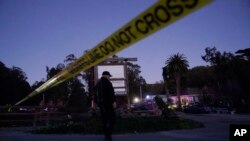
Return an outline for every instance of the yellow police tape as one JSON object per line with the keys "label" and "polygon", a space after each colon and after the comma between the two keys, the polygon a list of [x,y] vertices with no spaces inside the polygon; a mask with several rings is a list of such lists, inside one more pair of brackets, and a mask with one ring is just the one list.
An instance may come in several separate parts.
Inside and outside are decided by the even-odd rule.
{"label": "yellow police tape", "polygon": [[18,105],[33,96],[61,83],[66,80],[74,76],[80,72],[88,69],[107,59],[108,57],[113,55],[129,46],[155,32],[183,17],[196,10],[206,5],[213,0],[159,0],[159,1],[143,12],[135,18],[100,43],[92,49],[86,53],[77,60],[42,85],[23,99],[16,103],[15,105]]}

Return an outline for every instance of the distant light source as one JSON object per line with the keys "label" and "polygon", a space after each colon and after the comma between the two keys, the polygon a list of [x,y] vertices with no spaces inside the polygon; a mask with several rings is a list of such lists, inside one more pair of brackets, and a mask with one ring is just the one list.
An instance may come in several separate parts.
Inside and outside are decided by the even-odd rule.
{"label": "distant light source", "polygon": [[150,96],[148,95],[147,94],[146,99],[150,99]]}
{"label": "distant light source", "polygon": [[140,101],[138,97],[135,97],[133,100],[134,103],[138,103]]}

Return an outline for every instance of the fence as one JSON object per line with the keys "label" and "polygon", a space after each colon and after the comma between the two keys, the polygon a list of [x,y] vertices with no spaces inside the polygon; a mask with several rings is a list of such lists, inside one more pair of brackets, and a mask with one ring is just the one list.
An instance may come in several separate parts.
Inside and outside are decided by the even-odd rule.
{"label": "fence", "polygon": [[47,126],[52,123],[61,122],[65,120],[67,120],[67,114],[64,112],[59,112],[55,110],[52,110],[50,109],[37,106],[14,106],[10,108],[11,107],[5,106],[0,106],[0,127],[6,127],[25,126],[35,126],[33,127],[40,126]]}

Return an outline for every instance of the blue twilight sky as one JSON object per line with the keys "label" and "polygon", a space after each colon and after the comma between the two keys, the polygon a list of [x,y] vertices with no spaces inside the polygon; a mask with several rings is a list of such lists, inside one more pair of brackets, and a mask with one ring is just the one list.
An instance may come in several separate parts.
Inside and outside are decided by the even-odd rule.
{"label": "blue twilight sky", "polygon": [[[85,50],[92,48],[126,23],[156,2],[158,0],[0,0],[0,60],[8,67],[16,66],[21,68],[26,74],[31,85],[36,81],[39,81],[46,77],[46,66],[53,67],[60,63],[62,63],[66,56],[73,53],[79,58]],[[213,3],[199,10],[167,27],[140,41],[126,49],[117,55],[121,57],[138,57],[138,63],[141,67],[141,74],[149,84],[162,80],[162,68],[165,64],[165,60],[171,55],[178,53],[184,54],[187,58],[189,62],[190,68],[202,65],[209,65],[200,58],[205,54],[204,48],[209,47],[216,47],[219,51],[234,52],[240,49],[250,48],[250,0],[215,0]]]}

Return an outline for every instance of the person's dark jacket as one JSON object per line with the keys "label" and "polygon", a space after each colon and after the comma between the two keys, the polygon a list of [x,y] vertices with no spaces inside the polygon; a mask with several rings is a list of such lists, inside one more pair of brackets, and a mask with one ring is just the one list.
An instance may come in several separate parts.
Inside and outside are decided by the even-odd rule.
{"label": "person's dark jacket", "polygon": [[99,107],[109,107],[111,106],[112,108],[112,104],[116,101],[114,91],[114,89],[112,84],[107,78],[103,77],[98,81],[98,82],[95,87],[95,94],[94,98],[95,104],[96,102]]}

